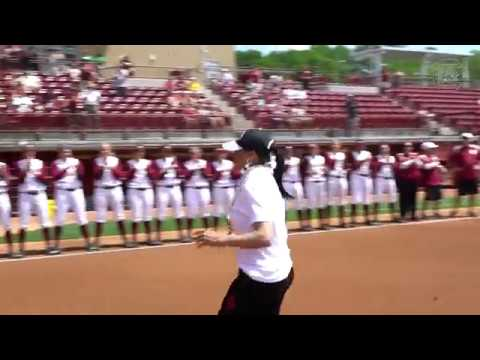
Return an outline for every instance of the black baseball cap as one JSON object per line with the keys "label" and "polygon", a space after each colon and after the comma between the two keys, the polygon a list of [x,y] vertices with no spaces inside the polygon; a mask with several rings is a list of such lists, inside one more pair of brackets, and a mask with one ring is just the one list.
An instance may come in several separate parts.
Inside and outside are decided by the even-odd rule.
{"label": "black baseball cap", "polygon": [[258,129],[249,129],[244,132],[239,139],[227,142],[222,145],[223,149],[229,152],[233,152],[241,150],[253,151],[258,152],[264,152],[270,150],[270,149],[274,142],[274,140],[268,132]]}

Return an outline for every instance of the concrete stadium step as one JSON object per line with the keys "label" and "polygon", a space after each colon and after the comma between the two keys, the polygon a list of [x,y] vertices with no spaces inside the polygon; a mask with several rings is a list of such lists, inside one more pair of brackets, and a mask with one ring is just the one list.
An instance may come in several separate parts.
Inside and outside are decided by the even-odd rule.
{"label": "concrete stadium step", "polygon": [[243,115],[238,112],[236,108],[232,107],[226,102],[222,100],[220,96],[214,93],[210,89],[206,89],[202,92],[206,95],[205,96],[219,106],[222,111],[223,111],[232,117],[232,125],[234,129],[245,129],[250,128],[254,125],[252,121],[246,119]]}
{"label": "concrete stadium step", "polygon": [[166,81],[165,79],[142,78],[129,78],[126,83],[128,88],[129,87],[134,87],[132,86],[139,87],[156,87],[160,88],[164,87],[164,85]]}

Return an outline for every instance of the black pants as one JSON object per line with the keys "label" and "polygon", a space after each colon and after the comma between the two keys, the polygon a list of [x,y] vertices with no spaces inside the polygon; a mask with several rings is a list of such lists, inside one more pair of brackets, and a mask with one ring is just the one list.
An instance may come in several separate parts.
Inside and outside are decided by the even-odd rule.
{"label": "black pants", "polygon": [[282,302],[285,294],[292,284],[294,276],[293,267],[286,279],[276,283],[264,283],[253,280],[241,270],[235,280],[231,284],[219,310],[218,315],[279,315]]}
{"label": "black pants", "polygon": [[416,211],[416,198],[417,194],[418,186],[417,182],[407,181],[401,179],[398,181],[399,199],[400,214],[403,219],[407,214],[407,213],[411,213],[411,218],[415,217]]}

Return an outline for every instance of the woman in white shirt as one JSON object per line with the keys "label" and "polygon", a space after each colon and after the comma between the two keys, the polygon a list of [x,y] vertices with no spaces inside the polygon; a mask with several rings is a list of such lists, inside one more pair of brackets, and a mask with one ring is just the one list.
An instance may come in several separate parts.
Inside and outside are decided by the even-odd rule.
{"label": "woman in white shirt", "polygon": [[[287,242],[288,236],[285,215],[285,198],[290,196],[283,187],[282,180],[284,169],[284,161],[273,145],[274,141],[267,133],[260,130],[250,129],[245,132],[239,140],[226,143],[222,146],[226,151],[234,152],[235,167],[239,169],[249,165],[241,179],[229,216],[232,233],[226,235],[209,230],[199,232],[195,238],[199,247],[207,246],[218,247],[236,247],[239,275],[232,283],[222,303],[219,315],[278,315],[285,294],[293,282],[293,265]],[[272,155],[276,157],[274,170],[270,164]]]}

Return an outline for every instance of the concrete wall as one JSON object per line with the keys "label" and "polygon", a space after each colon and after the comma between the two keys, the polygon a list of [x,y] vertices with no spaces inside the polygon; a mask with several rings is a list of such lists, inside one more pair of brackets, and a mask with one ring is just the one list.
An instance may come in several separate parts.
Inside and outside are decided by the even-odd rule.
{"label": "concrete wall", "polygon": [[[140,66],[182,67],[198,68],[201,63],[202,56],[201,45],[109,45],[106,50],[107,62],[107,66],[112,66],[117,65],[121,56],[128,55],[134,64]],[[225,66],[235,66],[235,58],[233,45],[205,45],[210,57],[218,61]],[[150,59],[151,55],[156,56],[155,60]]]}

